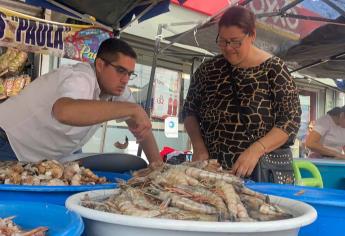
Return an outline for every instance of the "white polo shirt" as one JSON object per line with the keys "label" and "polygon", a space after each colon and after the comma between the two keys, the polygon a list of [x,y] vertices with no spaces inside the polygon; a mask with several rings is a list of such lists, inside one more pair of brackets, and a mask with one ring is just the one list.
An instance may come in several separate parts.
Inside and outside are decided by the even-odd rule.
{"label": "white polo shirt", "polygon": [[128,86],[121,96],[105,96],[100,99],[100,90],[93,66],[85,63],[79,63],[74,65],[67,65],[40,77],[35,80],[18,95],[10,98],[0,105],[0,127],[4,129],[8,137],[10,143],[18,159],[22,161],[36,162],[45,159],[58,159],[71,154],[82,147],[92,136],[100,125],[87,126],[83,127],[76,127],[59,123],[52,115],[52,107],[56,100],[62,97],[69,97],[75,99],[106,100],[136,102]]}
{"label": "white polo shirt", "polygon": [[[345,129],[335,124],[331,116],[327,114],[326,115],[322,117],[317,120],[313,129],[315,131],[321,135],[320,143],[326,147],[336,151],[340,153],[342,153],[343,146],[345,145]],[[319,155],[320,154],[312,152],[308,155],[315,157]]]}

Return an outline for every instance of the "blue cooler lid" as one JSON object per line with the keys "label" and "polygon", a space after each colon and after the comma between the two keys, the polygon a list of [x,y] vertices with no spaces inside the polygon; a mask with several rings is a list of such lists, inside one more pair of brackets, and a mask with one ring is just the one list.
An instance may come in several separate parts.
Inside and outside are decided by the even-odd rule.
{"label": "blue cooler lid", "polygon": [[246,183],[246,186],[256,191],[267,194],[280,196],[297,200],[313,204],[319,204],[333,206],[341,207],[345,207],[345,191],[336,189],[320,188],[300,186],[289,185],[285,184],[261,183]]}

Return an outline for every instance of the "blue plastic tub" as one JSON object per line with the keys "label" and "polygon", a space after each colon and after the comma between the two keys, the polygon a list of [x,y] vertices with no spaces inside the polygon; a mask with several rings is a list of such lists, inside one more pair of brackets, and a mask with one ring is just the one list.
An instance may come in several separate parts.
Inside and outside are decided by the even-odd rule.
{"label": "blue plastic tub", "polygon": [[16,217],[12,220],[24,230],[30,230],[37,227],[42,226],[48,227],[47,236],[77,236],[81,235],[84,229],[84,225],[82,219],[79,215],[74,212],[70,211],[66,208],[62,206],[51,204],[40,203],[36,202],[16,201],[0,201],[0,217],[5,218],[10,216],[14,216]]}
{"label": "blue plastic tub", "polygon": [[247,186],[252,189],[263,193],[285,197],[305,202],[313,206],[317,210],[318,216],[317,220],[312,224],[302,228],[300,231],[299,236],[323,236],[327,235],[334,236],[341,236],[345,235],[344,225],[345,221],[345,191],[333,189],[322,189],[318,188],[297,186],[262,183],[258,183],[254,184],[248,183]]}
{"label": "blue plastic tub", "polygon": [[100,189],[110,189],[118,187],[115,182],[116,178],[127,180],[132,176],[127,173],[122,174],[118,173],[104,172],[95,172],[98,176],[102,176],[107,178],[112,183],[106,184],[89,185],[75,186],[40,186],[18,185],[10,185],[0,184],[0,201],[31,201],[38,202],[51,203],[60,205],[65,206],[65,201],[69,196],[79,192],[95,190]]}

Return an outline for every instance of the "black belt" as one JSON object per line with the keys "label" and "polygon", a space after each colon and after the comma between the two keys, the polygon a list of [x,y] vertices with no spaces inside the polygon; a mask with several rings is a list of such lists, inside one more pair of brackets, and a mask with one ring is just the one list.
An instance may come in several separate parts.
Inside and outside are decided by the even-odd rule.
{"label": "black belt", "polygon": [[0,139],[2,139],[6,141],[8,141],[8,138],[5,131],[0,127]]}

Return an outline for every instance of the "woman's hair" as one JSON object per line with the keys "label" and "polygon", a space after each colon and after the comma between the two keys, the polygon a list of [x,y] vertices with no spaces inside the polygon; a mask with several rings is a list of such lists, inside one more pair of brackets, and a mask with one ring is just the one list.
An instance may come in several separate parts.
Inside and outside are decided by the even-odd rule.
{"label": "woman's hair", "polygon": [[345,106],[341,107],[335,107],[326,113],[329,115],[332,116],[338,116],[342,113],[345,113]]}
{"label": "woman's hair", "polygon": [[218,26],[220,28],[223,26],[228,27],[232,26],[236,26],[240,28],[244,31],[244,33],[249,35],[250,36],[254,35],[255,29],[255,17],[254,13],[246,8],[239,6],[233,6],[235,7],[231,7],[227,10],[224,13],[220,19]]}

